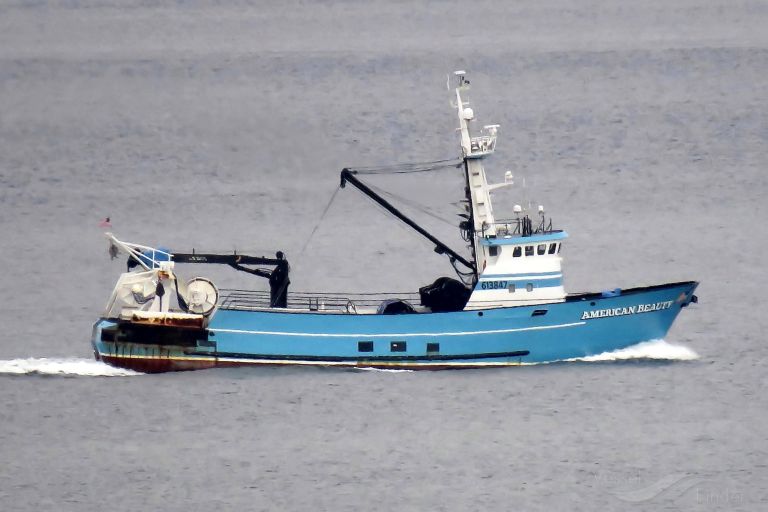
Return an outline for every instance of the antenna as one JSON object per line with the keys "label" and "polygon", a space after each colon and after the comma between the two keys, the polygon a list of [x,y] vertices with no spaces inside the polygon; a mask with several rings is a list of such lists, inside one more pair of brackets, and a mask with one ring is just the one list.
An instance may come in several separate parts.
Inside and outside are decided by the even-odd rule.
{"label": "antenna", "polygon": [[458,77],[459,81],[458,86],[458,88],[465,88],[465,87],[470,85],[470,81],[465,78],[466,72],[463,70],[456,70],[458,71],[454,71],[454,75]]}
{"label": "antenna", "polygon": [[532,207],[532,202],[530,198],[528,189],[527,188],[527,181],[526,177],[523,177],[523,179],[522,183],[524,204],[527,204],[526,208],[526,212],[530,212]]}

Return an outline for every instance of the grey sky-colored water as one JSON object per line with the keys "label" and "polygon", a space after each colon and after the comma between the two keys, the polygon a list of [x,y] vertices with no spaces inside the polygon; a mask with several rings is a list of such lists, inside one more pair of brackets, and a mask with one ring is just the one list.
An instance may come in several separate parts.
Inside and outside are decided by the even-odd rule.
{"label": "grey sky-colored water", "polygon": [[[564,252],[567,289],[577,292],[698,278],[701,303],[683,312],[668,338],[699,353],[695,361],[562,364],[507,370],[425,373],[348,372],[297,369],[227,370],[156,376],[63,378],[34,375],[0,377],[0,507],[4,510],[361,510],[565,510],[760,510],[768,507],[764,306],[768,127],[768,3],[700,1],[673,2],[74,2],[5,2],[0,5],[0,228],[3,301],[0,359],[89,357],[88,335],[124,263],[109,261],[97,222],[109,214],[119,237],[179,249],[285,250],[292,265],[294,290],[411,291],[452,270],[420,240],[350,189],[340,193],[304,253],[299,253],[336,185],[341,167],[452,158],[458,150],[445,74],[464,68],[471,74],[473,107],[482,123],[501,123],[499,149],[487,166],[493,180],[512,170],[519,187],[497,194],[497,211],[517,202],[545,205],[557,225],[572,235]],[[449,173],[372,181],[453,220],[461,190],[461,176]],[[222,270],[194,269],[224,285],[265,283]],[[430,217],[420,217],[442,238],[461,248],[457,230]]]}

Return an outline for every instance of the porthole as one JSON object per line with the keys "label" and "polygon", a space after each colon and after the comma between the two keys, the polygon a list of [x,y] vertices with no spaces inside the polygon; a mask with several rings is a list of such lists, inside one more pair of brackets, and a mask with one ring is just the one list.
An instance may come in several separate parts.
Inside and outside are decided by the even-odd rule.
{"label": "porthole", "polygon": [[527,283],[526,285],[526,289],[528,292],[532,292],[534,288],[534,285],[531,283]]}
{"label": "porthole", "polygon": [[361,341],[359,342],[358,343],[358,351],[361,352],[373,352],[373,342],[371,341]]}
{"label": "porthole", "polygon": [[515,293],[515,288],[516,288],[514,283],[508,286],[508,289],[509,293]]}
{"label": "porthole", "polygon": [[404,341],[395,341],[391,342],[391,352],[406,352],[407,348],[406,347],[406,342]]}

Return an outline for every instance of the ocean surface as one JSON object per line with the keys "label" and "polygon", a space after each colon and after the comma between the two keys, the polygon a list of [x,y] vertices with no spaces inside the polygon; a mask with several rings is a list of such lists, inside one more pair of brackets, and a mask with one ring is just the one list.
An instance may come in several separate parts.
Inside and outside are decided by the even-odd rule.
{"label": "ocean surface", "polygon": [[[0,511],[419,510],[768,510],[768,428],[765,252],[768,245],[768,7],[765,1],[653,1],[385,2],[0,1],[0,318]],[[683,311],[667,338],[581,360],[500,370],[417,372],[295,368],[229,369],[145,376],[93,362],[88,337],[125,262],[110,261],[99,221],[108,215],[118,238],[182,250],[284,251],[292,265],[293,291],[412,291],[453,270],[431,247],[350,188],[339,193],[321,220],[342,168],[457,157],[458,145],[446,75],[459,68],[469,71],[472,105],[481,123],[501,125],[498,149],[486,167],[493,182],[512,170],[517,186],[497,193],[494,207],[501,214],[516,203],[544,206],[556,225],[571,234],[564,250],[566,287],[573,292],[699,279],[699,303]],[[419,208],[403,207],[439,237],[462,249],[455,216],[462,193],[461,175],[453,171],[404,177],[374,176],[371,181]],[[221,269],[191,268],[221,285],[266,289],[264,280]]]}

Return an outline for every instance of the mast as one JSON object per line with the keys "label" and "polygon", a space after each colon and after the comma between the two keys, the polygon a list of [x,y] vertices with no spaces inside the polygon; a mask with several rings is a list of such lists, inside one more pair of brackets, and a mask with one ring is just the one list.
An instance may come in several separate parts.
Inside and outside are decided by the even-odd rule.
{"label": "mast", "polygon": [[466,181],[465,191],[468,204],[468,223],[471,247],[475,259],[477,272],[483,272],[487,257],[483,248],[476,244],[478,232],[487,237],[496,237],[496,228],[490,193],[494,189],[511,184],[511,182],[491,185],[488,184],[485,170],[482,164],[483,159],[494,152],[499,125],[487,125],[478,130],[478,134],[473,136],[470,126],[475,124],[474,113],[468,102],[462,100],[462,92],[469,90],[469,82],[465,76],[465,71],[457,71],[453,73],[458,81],[455,89],[456,99],[456,107],[459,120],[459,126]]}

